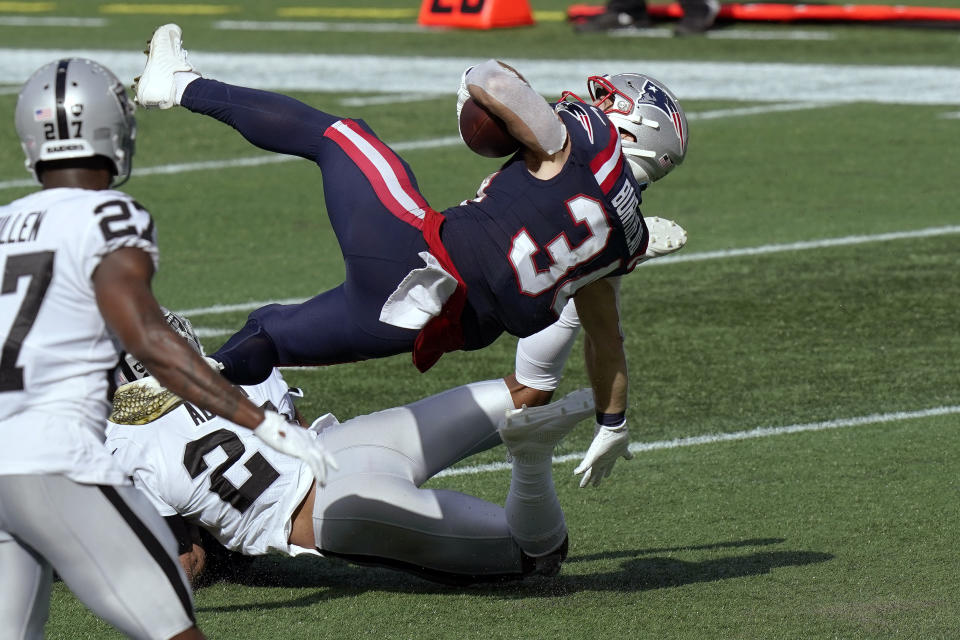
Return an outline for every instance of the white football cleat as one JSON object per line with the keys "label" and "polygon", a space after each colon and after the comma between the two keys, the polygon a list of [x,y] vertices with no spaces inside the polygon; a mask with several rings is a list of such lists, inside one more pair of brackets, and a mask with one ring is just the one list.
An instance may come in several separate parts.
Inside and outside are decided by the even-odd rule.
{"label": "white football cleat", "polygon": [[654,216],[648,217],[644,216],[644,220],[648,229],[649,239],[644,261],[671,254],[683,248],[687,240],[687,232],[674,221]]}
{"label": "white football cleat", "polygon": [[166,24],[156,29],[151,39],[147,51],[147,61],[142,74],[134,82],[135,102],[145,108],[168,109],[176,105],[176,82],[174,76],[176,72],[197,72],[187,59],[187,52],[181,46],[182,29],[176,24]]}
{"label": "white football cleat", "polygon": [[563,398],[544,406],[517,409],[507,411],[504,420],[498,428],[501,437],[510,454],[515,458],[526,456],[551,456],[556,445],[581,421],[594,415],[594,401],[592,389],[584,388],[570,393]]}

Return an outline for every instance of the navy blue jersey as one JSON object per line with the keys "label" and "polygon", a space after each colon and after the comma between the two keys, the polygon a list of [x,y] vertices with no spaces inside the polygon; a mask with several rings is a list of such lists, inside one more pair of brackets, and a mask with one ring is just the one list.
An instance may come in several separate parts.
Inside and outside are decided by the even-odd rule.
{"label": "navy blue jersey", "polygon": [[[313,159],[322,170],[327,212],[344,256],[345,282],[300,304],[264,306],[252,312],[247,323],[215,353],[230,381],[252,384],[263,380],[274,365],[330,364],[413,352],[416,366],[424,371],[446,351],[484,347],[505,331],[517,336],[528,336],[554,322],[569,297],[590,281],[631,271],[646,249],[647,231],[639,211],[640,189],[621,150],[619,135],[602,111],[582,103],[561,103],[554,106],[569,132],[570,156],[559,175],[545,182],[530,175],[521,157],[511,158],[483,187],[477,198],[439,214],[424,200],[409,165],[378,138],[365,123],[329,114],[286,96],[198,78],[186,88],[180,103],[189,110],[215,117],[240,131],[246,139],[263,149]],[[420,254],[428,250],[459,283],[439,313],[420,329],[381,321],[384,304],[407,276],[424,265]]]}
{"label": "navy blue jersey", "polygon": [[568,130],[571,153],[560,174],[547,181],[531,176],[518,153],[482,184],[478,197],[444,211],[443,242],[466,284],[468,305],[463,318],[467,350],[487,345],[503,331],[522,337],[539,331],[555,321],[566,302],[579,288],[602,277],[621,275],[632,270],[646,249],[647,233],[639,208],[641,190],[621,150],[619,133],[600,109],[580,102],[561,102],[554,107]]}

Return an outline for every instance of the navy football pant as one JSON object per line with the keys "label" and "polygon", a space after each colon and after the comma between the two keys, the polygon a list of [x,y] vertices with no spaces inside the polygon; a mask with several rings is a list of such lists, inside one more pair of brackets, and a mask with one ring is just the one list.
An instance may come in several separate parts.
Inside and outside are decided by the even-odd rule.
{"label": "navy football pant", "polygon": [[340,119],[287,96],[200,79],[189,84],[180,103],[189,110],[214,117],[236,129],[251,143],[265,150],[302,157],[316,162],[322,171],[327,210],[347,267],[345,281],[339,286],[298,305],[268,305],[251,313],[245,326],[212,355],[225,365],[224,375],[234,383],[251,384],[264,380],[274,365],[322,365],[380,357],[411,351],[418,332],[381,323],[378,316],[383,303],[410,270],[424,266],[417,252],[428,250],[421,231],[423,210],[428,206],[419,191],[410,166],[377,139],[365,122]]}

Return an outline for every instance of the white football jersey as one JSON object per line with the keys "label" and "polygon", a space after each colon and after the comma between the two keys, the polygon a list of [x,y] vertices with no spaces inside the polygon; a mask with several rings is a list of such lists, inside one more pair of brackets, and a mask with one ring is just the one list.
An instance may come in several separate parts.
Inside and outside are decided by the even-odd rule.
{"label": "white football jersey", "polygon": [[[309,467],[300,460],[276,451],[259,439],[253,432],[185,403],[152,422],[142,425],[107,424],[107,448],[163,516],[178,514],[209,531],[227,548],[250,556],[272,552],[295,553],[288,542],[291,517],[313,485],[314,477]],[[289,390],[278,370],[260,385],[239,387],[259,406],[269,405],[288,417],[295,415]]]}
{"label": "white football jersey", "polygon": [[0,208],[0,345],[0,474],[61,473],[79,482],[115,484],[127,482],[102,447],[105,418],[108,410],[107,373],[118,361],[118,349],[97,307],[91,277],[104,255],[123,247],[136,247],[146,251],[157,265],[157,251],[154,225],[149,213],[128,195],[118,191],[62,188],[41,190]]}

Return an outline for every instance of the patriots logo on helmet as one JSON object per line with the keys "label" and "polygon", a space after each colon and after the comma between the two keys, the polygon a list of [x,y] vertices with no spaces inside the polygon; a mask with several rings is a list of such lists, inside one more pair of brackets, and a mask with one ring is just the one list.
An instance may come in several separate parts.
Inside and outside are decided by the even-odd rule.
{"label": "patriots logo on helmet", "polygon": [[686,148],[686,133],[683,127],[683,121],[680,109],[674,100],[658,85],[648,80],[639,92],[639,96],[637,99],[637,104],[649,104],[661,110],[669,116],[681,141],[682,147]]}
{"label": "patriots logo on helmet", "polygon": [[566,111],[575,117],[584,128],[587,133],[590,143],[593,144],[594,140],[594,136],[592,124],[588,113],[585,107],[582,103],[561,102],[556,105],[556,111]]}

